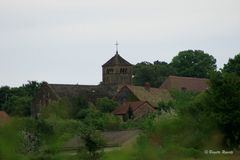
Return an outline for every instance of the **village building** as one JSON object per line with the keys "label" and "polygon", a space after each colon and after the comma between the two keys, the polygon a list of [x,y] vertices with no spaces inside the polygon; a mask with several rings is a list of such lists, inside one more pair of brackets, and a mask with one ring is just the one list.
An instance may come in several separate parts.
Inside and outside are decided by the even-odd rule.
{"label": "village building", "polygon": [[122,120],[125,121],[129,119],[137,120],[137,119],[141,118],[146,115],[150,113],[152,113],[156,111],[152,105],[149,102],[145,101],[137,101],[135,102],[126,102],[121,105],[115,109],[112,113],[117,116]]}
{"label": "village building", "polygon": [[169,76],[163,83],[160,87],[160,89],[175,90],[189,91],[193,91],[197,92],[206,91],[208,89],[209,85],[209,80],[205,78],[199,78],[187,77]]}
{"label": "village building", "polygon": [[159,107],[158,106],[158,103],[162,101],[165,102],[166,102],[172,99],[172,98],[168,90],[164,89],[154,88],[150,87],[150,84],[146,83],[145,86],[141,87],[143,86],[123,85],[125,86],[121,87],[117,94],[115,95],[113,99],[117,101],[121,104],[125,102],[131,102],[140,101],[144,102],[146,101],[152,106],[155,108]]}
{"label": "village building", "polygon": [[99,85],[81,85],[61,84],[48,84],[47,82],[43,82],[39,90],[33,99],[32,104],[32,114],[33,116],[37,116],[37,115],[43,107],[48,105],[50,102],[59,100],[62,98],[66,98],[81,97],[85,99],[90,102],[95,102],[97,98],[101,98],[105,97],[112,98],[115,94],[117,89],[115,86]]}

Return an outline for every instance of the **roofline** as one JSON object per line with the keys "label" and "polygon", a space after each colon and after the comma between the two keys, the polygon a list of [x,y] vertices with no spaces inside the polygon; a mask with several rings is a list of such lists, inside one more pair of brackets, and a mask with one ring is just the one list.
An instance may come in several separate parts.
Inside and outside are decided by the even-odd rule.
{"label": "roofline", "polygon": [[[140,101],[128,102],[124,103],[121,105],[120,106],[120,107],[124,105],[126,105],[126,103],[132,103],[139,102],[143,102],[141,103],[139,105],[138,104],[135,110],[132,111],[134,111],[140,106],[146,102],[147,101],[142,101],[138,100]],[[111,112],[115,115],[123,115],[127,113],[117,113],[119,114],[115,113],[113,112],[115,111]],[[130,104],[129,104],[131,108],[132,108]]]}
{"label": "roofline", "polygon": [[[117,53],[106,62],[102,65],[102,67],[111,66],[133,66],[133,64],[132,64],[126,60],[117,52],[115,52]],[[116,56],[118,56],[127,62],[129,64],[119,65],[120,64],[116,65],[109,65],[107,64],[111,59],[115,57]]]}
{"label": "roofline", "polygon": [[[155,110],[156,108],[151,105],[148,101],[142,101],[138,100],[140,101],[126,102],[127,103],[132,103],[139,102],[143,102],[138,105],[137,106],[133,111],[137,111],[135,110],[139,109],[139,107],[146,103],[153,109]],[[117,115],[123,115],[127,113],[114,113],[114,112],[113,110],[112,114]],[[121,104],[124,105],[124,104],[125,103]],[[131,105],[130,107],[132,108]]]}
{"label": "roofline", "polygon": [[[114,100],[118,95],[124,88],[128,88],[129,91],[135,96],[135,95],[129,87],[128,86],[130,85],[123,85],[115,95],[113,98]],[[136,98],[140,101],[140,100],[137,96]]]}
{"label": "roofline", "polygon": [[[129,87],[133,86],[134,87],[140,87],[144,88],[144,86],[141,86],[129,85],[126,84],[125,86]],[[154,87],[150,87],[150,89],[160,89],[155,87]]]}
{"label": "roofline", "polygon": [[102,67],[112,66],[134,66],[134,65],[130,63],[130,65],[129,64],[127,65],[107,65],[103,64]]}
{"label": "roofline", "polygon": [[55,90],[51,87],[49,83],[45,81],[44,83],[43,81],[43,85],[45,85],[54,93],[58,100],[59,99],[60,99],[59,95],[57,94]]}
{"label": "roofline", "polygon": [[81,86],[92,87],[96,87],[100,85],[86,85],[72,84],[59,84],[53,83],[49,83],[45,82],[49,85],[56,85],[69,86]]}
{"label": "roofline", "polygon": [[210,80],[207,78],[203,78],[193,77],[179,76],[170,75],[170,77],[169,75],[167,79],[172,77],[175,78],[179,78],[192,79],[206,80]]}

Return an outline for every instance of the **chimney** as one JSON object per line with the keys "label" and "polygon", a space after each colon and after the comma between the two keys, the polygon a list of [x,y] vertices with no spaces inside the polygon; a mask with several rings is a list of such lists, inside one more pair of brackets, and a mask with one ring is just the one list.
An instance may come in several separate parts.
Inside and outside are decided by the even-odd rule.
{"label": "chimney", "polygon": [[145,90],[150,91],[151,86],[149,82],[145,82],[144,86]]}

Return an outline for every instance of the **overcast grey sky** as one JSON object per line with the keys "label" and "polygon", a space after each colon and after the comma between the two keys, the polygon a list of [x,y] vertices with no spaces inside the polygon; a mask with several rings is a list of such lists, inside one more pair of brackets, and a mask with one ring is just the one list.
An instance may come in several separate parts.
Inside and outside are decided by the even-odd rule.
{"label": "overcast grey sky", "polygon": [[7,85],[14,86],[18,86],[30,80],[45,81],[52,83],[93,84],[98,84],[101,80],[101,65],[115,54],[115,48],[114,44],[117,39],[120,44],[119,49],[120,55],[133,64],[143,61],[147,61],[152,62],[156,60],[170,62],[173,57],[180,51],[190,49],[200,49],[214,56],[217,60],[217,64],[220,69],[227,60],[240,52],[240,0],[117,0],[9,0],[0,0],[0,86]]}

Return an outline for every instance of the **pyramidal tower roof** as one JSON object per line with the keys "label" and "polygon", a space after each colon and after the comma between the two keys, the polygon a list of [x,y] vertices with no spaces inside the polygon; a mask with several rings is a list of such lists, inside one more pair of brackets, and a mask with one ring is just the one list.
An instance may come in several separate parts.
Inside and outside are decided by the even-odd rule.
{"label": "pyramidal tower roof", "polygon": [[108,66],[132,66],[132,64],[127,61],[118,54],[118,51],[116,51],[116,54],[109,60],[104,64],[102,65],[103,67]]}

